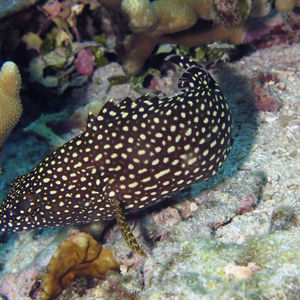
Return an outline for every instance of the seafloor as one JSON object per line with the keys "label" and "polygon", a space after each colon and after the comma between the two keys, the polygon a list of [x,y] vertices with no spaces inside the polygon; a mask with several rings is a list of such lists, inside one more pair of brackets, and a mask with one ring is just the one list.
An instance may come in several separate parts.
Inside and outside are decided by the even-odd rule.
{"label": "seafloor", "polygon": [[[300,291],[300,152],[300,44],[283,44],[261,50],[212,72],[220,84],[229,102],[234,120],[233,147],[228,159],[216,176],[205,183],[194,185],[190,191],[185,191],[171,201],[140,214],[134,220],[134,233],[145,246],[149,255],[145,260],[133,255],[122,238],[116,225],[106,232],[103,240],[122,264],[120,273],[111,273],[105,279],[89,285],[86,280],[78,280],[57,299],[250,299],[299,299]],[[68,228],[1,235],[0,246],[1,273],[0,292],[4,299],[30,299],[29,293],[37,275],[45,270],[50,257],[67,234]],[[12,177],[23,173],[43,158],[48,150],[44,143],[29,135],[19,135],[11,135],[5,146],[5,150],[0,160],[3,170],[9,170],[1,175],[0,194],[2,200],[7,190],[7,183]],[[88,90],[93,97],[97,97],[97,80],[93,80]]]}

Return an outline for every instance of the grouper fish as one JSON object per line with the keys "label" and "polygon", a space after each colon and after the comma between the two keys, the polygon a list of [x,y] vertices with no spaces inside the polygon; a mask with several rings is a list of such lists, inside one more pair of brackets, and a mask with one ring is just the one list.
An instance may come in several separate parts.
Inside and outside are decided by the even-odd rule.
{"label": "grouper fish", "polygon": [[10,192],[0,206],[0,230],[6,232],[16,232],[25,230],[85,223],[116,218],[123,236],[131,248],[137,253],[144,254],[143,250],[134,237],[125,219],[126,214],[135,212],[157,203],[194,184],[208,179],[216,173],[230,152],[232,119],[227,102],[220,90],[219,86],[209,73],[197,63],[179,55],[171,55],[166,59],[184,69],[178,83],[178,90],[174,95],[163,97],[144,95],[134,101],[128,97],[116,104],[112,98],[103,107],[97,117],[89,113],[86,130],[54,151],[26,175],[16,178],[11,184]]}

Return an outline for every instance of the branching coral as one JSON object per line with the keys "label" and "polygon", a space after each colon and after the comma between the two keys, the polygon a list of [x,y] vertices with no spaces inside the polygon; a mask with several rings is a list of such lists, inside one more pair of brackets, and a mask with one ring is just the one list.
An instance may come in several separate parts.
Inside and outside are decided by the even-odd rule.
{"label": "branching coral", "polygon": [[4,63],[0,72],[0,146],[1,148],[6,138],[11,131],[17,123],[22,113],[22,106],[20,98],[20,94],[21,78],[18,68],[15,63],[9,61]]}
{"label": "branching coral", "polygon": [[[160,43],[168,43],[179,44],[189,46],[194,46],[218,40],[227,41],[236,44],[241,42],[244,31],[244,22],[247,18],[250,12],[251,4],[250,0],[164,0],[151,1],[147,0],[124,0],[120,2],[120,11],[124,14],[128,16],[130,27],[134,35],[127,40],[126,47],[127,54],[123,64],[125,71],[130,74],[136,74],[142,67],[146,59],[151,53],[155,46]],[[212,21],[212,25],[207,28],[185,31],[188,29],[192,29],[199,19],[207,21]],[[104,0],[104,3],[111,7],[115,8],[116,2],[113,7],[108,1]]]}
{"label": "branching coral", "polygon": [[[127,37],[125,44],[125,57],[123,61],[124,70],[129,74],[137,74],[143,66],[145,61],[150,55],[156,45],[163,43],[168,43],[192,47],[214,42],[219,41],[228,42],[234,44],[240,44],[246,42],[245,37],[249,37],[248,30],[252,23],[257,24],[257,22],[247,17],[261,18],[268,15],[271,10],[273,1],[265,0],[158,0],[154,1],[146,0],[101,0],[104,4],[113,9],[117,10],[128,17],[129,25],[133,34]],[[300,0],[274,0],[277,11],[285,13],[291,11],[295,7],[300,5]],[[261,31],[267,30],[262,26]]]}
{"label": "branching coral", "polygon": [[65,289],[71,285],[75,278],[86,276],[92,276],[96,278],[103,278],[106,271],[111,270],[119,270],[119,264],[114,260],[110,251],[104,247],[102,247],[89,235],[85,233],[79,233],[69,237],[66,241],[63,242],[52,257],[49,263],[46,274],[42,280],[42,290],[40,300],[52,299],[60,294]]}
{"label": "branching coral", "polygon": [[129,17],[131,30],[135,33],[147,32],[150,36],[159,36],[165,34],[169,34],[191,28],[197,22],[198,18],[205,20],[212,20],[218,24],[222,24],[228,26],[234,26],[239,24],[246,19],[250,11],[250,0],[225,0],[221,1],[203,0],[162,0],[150,2],[149,0],[138,1],[136,0],[123,0],[121,6],[122,11]]}
{"label": "branching coral", "polygon": [[123,65],[124,70],[129,74],[137,74],[142,67],[146,59],[149,57],[155,46],[161,43],[168,43],[188,46],[192,47],[220,40],[229,42],[233,44],[239,44],[242,40],[245,30],[244,26],[239,26],[228,29],[220,25],[216,25],[205,31],[195,32],[188,32],[184,34],[172,35],[168,35],[156,37],[145,35],[131,35],[127,41],[126,50],[127,54],[124,60]]}

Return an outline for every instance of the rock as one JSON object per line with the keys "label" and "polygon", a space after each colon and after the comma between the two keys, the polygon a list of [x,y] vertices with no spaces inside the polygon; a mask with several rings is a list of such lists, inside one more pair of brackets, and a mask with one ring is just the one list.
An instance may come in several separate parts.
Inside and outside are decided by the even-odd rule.
{"label": "rock", "polygon": [[1,19],[8,16],[23,10],[31,6],[39,1],[40,0],[6,0],[4,1],[0,1],[0,19]]}

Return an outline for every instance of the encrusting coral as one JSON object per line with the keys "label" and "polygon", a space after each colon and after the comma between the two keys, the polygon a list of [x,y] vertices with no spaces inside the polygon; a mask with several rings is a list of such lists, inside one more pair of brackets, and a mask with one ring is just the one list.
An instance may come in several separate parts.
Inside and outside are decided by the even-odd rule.
{"label": "encrusting coral", "polygon": [[99,279],[104,277],[105,272],[109,270],[118,270],[120,265],[114,260],[110,251],[104,247],[100,246],[93,238],[91,235],[81,232],[71,236],[61,244],[49,262],[46,275],[42,279],[42,291],[39,299],[44,300],[53,299],[59,295],[62,291],[71,285],[75,278],[86,276],[91,276]]}
{"label": "encrusting coral", "polygon": [[22,106],[20,98],[21,77],[18,68],[14,62],[8,61],[2,65],[0,73],[0,148],[1,148],[5,140],[11,131],[17,123],[22,113]]}

